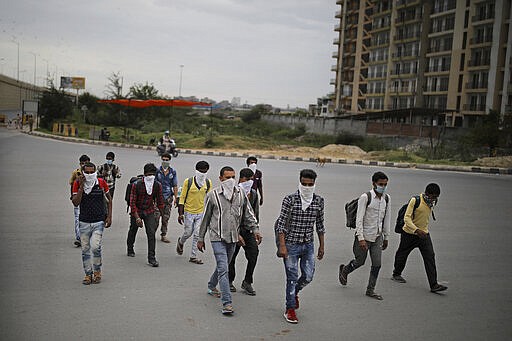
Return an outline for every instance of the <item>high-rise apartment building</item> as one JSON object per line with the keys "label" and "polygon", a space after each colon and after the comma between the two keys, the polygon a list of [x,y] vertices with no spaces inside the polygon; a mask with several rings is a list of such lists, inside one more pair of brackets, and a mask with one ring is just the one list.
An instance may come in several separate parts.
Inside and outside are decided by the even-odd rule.
{"label": "high-rise apartment building", "polygon": [[337,76],[330,81],[335,87],[335,110],[340,114],[357,114],[409,108],[425,108],[448,111],[444,117],[447,126],[470,126],[478,116],[485,115],[491,108],[501,113],[510,112],[512,107],[512,84],[511,79],[512,57],[512,8],[510,0],[336,0],[340,8],[334,16],[340,20],[335,27],[338,37],[333,41],[337,48],[333,55],[337,62],[332,68]]}

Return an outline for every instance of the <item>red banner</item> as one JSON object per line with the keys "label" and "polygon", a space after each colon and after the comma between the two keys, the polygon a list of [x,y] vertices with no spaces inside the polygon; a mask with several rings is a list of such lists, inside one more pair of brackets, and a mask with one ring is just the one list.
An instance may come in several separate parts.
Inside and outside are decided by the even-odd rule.
{"label": "red banner", "polygon": [[157,106],[160,107],[196,107],[194,106],[203,107],[211,107],[211,103],[202,102],[198,102],[182,100],[148,100],[126,99],[114,99],[110,100],[98,100],[98,103],[118,104],[124,106],[132,107],[137,108],[144,108]]}

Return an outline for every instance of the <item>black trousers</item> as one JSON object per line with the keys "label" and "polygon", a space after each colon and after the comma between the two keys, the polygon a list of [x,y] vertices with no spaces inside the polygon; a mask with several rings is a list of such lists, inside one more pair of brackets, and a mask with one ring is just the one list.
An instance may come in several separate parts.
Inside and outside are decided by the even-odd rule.
{"label": "black trousers", "polygon": [[[146,232],[148,244],[148,261],[154,260],[156,259],[155,254],[156,240],[155,235],[158,224],[155,216],[153,213],[148,215],[141,215],[141,219],[143,220]],[[133,249],[137,233],[139,228],[136,224],[136,219],[132,216],[130,216],[130,227],[128,232],[127,243],[127,247],[128,251],[133,251]]]}
{"label": "black trousers", "polygon": [[[247,264],[244,281],[248,283],[253,284],[253,276],[257,261],[259,250],[257,242],[254,234],[247,230],[242,228],[240,231],[240,235],[241,235],[245,242],[245,246],[242,246],[244,248],[245,256],[248,262]],[[235,266],[236,258],[240,250],[241,246],[239,245],[237,244],[233,255],[231,260],[229,264],[229,279],[230,283],[234,281],[236,275]]]}
{"label": "black trousers", "polygon": [[419,248],[424,264],[429,284],[431,288],[437,284],[437,274],[435,260],[435,255],[430,235],[429,233],[425,239],[408,233],[402,233],[400,239],[400,243],[395,255],[393,275],[396,276],[401,274],[405,267],[407,259],[411,251],[416,248]]}

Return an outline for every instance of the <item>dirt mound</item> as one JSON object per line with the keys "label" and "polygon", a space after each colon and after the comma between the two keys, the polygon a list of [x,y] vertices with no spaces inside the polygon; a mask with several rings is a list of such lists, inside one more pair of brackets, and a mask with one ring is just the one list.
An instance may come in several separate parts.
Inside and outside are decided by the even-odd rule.
{"label": "dirt mound", "polygon": [[340,158],[357,159],[364,158],[367,154],[366,152],[357,146],[347,145],[341,145],[331,144],[323,147],[319,149],[319,153],[323,155]]}
{"label": "dirt mound", "polygon": [[487,167],[512,168],[512,156],[504,156],[502,157],[489,157],[481,158],[475,161],[474,164],[477,165]]}

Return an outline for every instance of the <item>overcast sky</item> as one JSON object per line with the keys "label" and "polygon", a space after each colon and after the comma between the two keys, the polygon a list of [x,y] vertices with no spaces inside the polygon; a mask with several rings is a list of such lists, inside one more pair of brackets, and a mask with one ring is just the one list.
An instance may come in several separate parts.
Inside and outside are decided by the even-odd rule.
{"label": "overcast sky", "polygon": [[179,92],[180,65],[183,65],[182,96],[208,97],[218,101],[240,97],[244,104],[268,103],[278,107],[306,107],[310,103],[316,103],[316,98],[333,91],[330,81],[334,76],[330,69],[335,60],[331,57],[336,48],[333,44],[336,6],[336,0],[90,0],[86,1],[28,0],[0,0],[0,72],[16,79],[17,65],[17,46],[12,37],[20,44],[20,80],[33,82],[35,52],[37,64],[37,84],[43,84],[48,65],[50,73],[55,76],[78,76],[86,78],[86,90],[103,98],[108,78],[113,72],[120,72],[124,79],[124,94],[133,83],[152,83],[162,96],[177,96]]}

